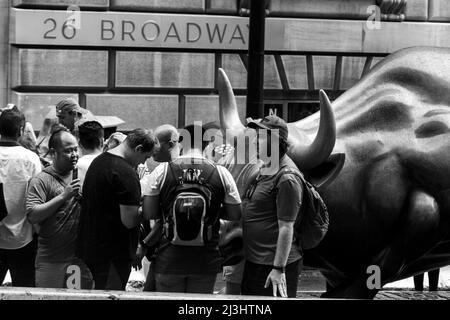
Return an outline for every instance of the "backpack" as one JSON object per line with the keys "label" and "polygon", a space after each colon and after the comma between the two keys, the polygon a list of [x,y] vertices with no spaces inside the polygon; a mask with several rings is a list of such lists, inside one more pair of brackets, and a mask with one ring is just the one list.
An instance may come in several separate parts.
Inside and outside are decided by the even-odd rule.
{"label": "backpack", "polygon": [[329,225],[329,214],[326,206],[320,195],[312,184],[307,181],[299,171],[288,167],[283,167],[278,172],[271,190],[272,193],[276,193],[279,180],[284,174],[293,174],[300,180],[303,187],[303,196],[301,208],[294,225],[294,233],[298,246],[304,249],[311,249],[317,247],[326,235]]}
{"label": "backpack", "polygon": [[165,193],[169,195],[162,199],[163,217],[164,225],[164,236],[172,245],[189,246],[203,246],[211,242],[217,227],[219,216],[220,203],[210,183],[210,181],[214,174],[218,174],[218,170],[216,166],[210,162],[202,162],[202,164],[195,164],[177,163],[173,162],[168,164],[167,174],[165,183],[175,184]]}

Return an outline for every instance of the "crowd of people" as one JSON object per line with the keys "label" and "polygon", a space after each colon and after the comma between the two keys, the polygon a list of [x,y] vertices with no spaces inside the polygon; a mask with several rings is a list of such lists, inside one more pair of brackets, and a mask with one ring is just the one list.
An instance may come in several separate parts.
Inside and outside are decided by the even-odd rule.
{"label": "crowd of people", "polygon": [[[125,290],[132,267],[140,268],[144,256],[151,262],[144,291],[192,293],[213,293],[217,274],[223,271],[228,294],[261,295],[295,297],[302,264],[302,251],[295,239],[294,224],[301,213],[303,186],[294,174],[281,174],[283,167],[298,170],[293,162],[286,154],[288,146],[288,131],[286,123],[274,115],[248,124],[250,129],[268,131],[270,135],[255,135],[258,153],[270,154],[271,139],[279,139],[279,166],[275,167],[263,162],[254,163],[255,176],[245,189],[239,191],[235,180],[227,168],[217,163],[232,147],[210,141],[183,141],[178,129],[165,123],[154,130],[136,129],[127,134],[115,133],[105,140],[104,130],[91,114],[72,99],[64,99],[54,107],[58,120],[47,120],[34,144],[24,143],[25,117],[18,107],[7,108],[0,113],[0,281],[10,271],[13,286],[55,288],[65,288],[74,265],[79,271],[79,289]],[[242,258],[224,264],[224,248],[219,249],[219,243],[233,224],[242,226]],[[196,125],[183,128],[191,137],[212,127],[220,131],[218,124]],[[158,164],[154,169],[147,166],[150,157]]]}

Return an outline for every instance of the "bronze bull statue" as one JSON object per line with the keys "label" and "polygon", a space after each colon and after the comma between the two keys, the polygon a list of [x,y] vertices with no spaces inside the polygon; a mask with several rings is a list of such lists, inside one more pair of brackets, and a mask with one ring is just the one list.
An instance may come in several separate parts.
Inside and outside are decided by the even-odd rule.
{"label": "bronze bull statue", "polygon": [[[367,286],[368,267],[379,266],[382,285],[450,264],[449,220],[450,212],[450,49],[417,47],[401,50],[389,56],[379,63],[354,86],[343,94],[331,104],[324,92],[320,92],[321,108],[319,112],[297,122],[288,124],[290,147],[288,154],[308,177],[319,186],[319,191],[327,204],[330,215],[330,228],[325,238],[317,248],[305,252],[305,265],[319,269],[327,279],[327,292],[322,296],[342,298],[373,298],[380,289]],[[222,127],[237,136],[248,130],[239,120],[232,88],[224,72],[220,69],[220,118]],[[249,166],[229,163],[229,167],[242,193],[254,172]]]}

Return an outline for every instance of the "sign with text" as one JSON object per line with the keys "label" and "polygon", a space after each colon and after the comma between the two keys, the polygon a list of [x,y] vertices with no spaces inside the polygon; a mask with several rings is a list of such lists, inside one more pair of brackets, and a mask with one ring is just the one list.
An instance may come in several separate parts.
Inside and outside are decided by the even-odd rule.
{"label": "sign with text", "polygon": [[[79,12],[75,14],[69,11],[12,9],[11,30],[10,40],[11,44],[40,45],[88,46],[115,47],[143,47],[166,48],[180,48],[230,50],[248,50],[249,18],[206,15],[190,15],[146,13],[98,12]],[[283,32],[275,27],[266,32],[266,41],[276,47],[282,47],[283,38],[279,36]],[[277,44],[277,40],[282,42]]]}
{"label": "sign with text", "polygon": [[[80,11],[74,6],[65,11],[45,10],[11,9],[10,26],[10,43],[21,45],[42,45],[143,48],[167,48],[217,50],[248,50],[249,18],[232,16],[118,12],[104,12]],[[450,25],[425,22],[381,22],[380,28],[367,28],[365,20],[350,20],[286,18],[268,17],[266,21],[265,49],[269,51],[284,51],[288,52],[303,51],[327,53],[391,53],[400,49],[413,46],[429,46],[450,47]],[[405,37],[404,34],[414,34],[414,37]]]}

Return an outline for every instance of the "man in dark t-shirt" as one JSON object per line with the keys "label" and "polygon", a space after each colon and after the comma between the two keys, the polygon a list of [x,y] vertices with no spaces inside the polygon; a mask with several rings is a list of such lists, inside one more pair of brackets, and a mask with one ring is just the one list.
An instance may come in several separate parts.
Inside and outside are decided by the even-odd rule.
{"label": "man in dark t-shirt", "polygon": [[82,191],[83,196],[80,225],[78,254],[88,266],[94,278],[96,289],[124,290],[131,270],[131,262],[137,246],[137,227],[142,219],[139,210],[141,193],[140,184],[136,171],[137,166],[151,156],[158,144],[157,140],[151,131],[136,129],[130,133],[122,144],[96,158],[88,169]]}
{"label": "man in dark t-shirt", "polygon": [[[242,295],[254,295],[290,297],[296,297],[299,274],[302,267],[302,251],[295,240],[294,231],[294,225],[301,211],[303,192],[302,184],[293,173],[298,170],[295,164],[286,154],[288,147],[288,129],[284,120],[271,114],[260,121],[249,121],[248,127],[256,130],[256,140],[259,158],[265,163],[261,167],[259,173],[246,192],[243,199],[243,217],[242,221],[245,263],[242,282]],[[283,169],[290,169],[287,173]]]}

